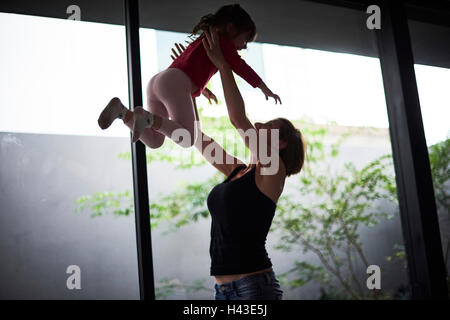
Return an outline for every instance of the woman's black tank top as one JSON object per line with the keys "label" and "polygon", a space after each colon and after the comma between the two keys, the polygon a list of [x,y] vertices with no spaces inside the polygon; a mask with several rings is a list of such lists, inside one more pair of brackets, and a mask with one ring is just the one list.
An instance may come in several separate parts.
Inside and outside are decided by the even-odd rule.
{"label": "woman's black tank top", "polygon": [[276,205],[270,198],[260,191],[256,184],[255,177],[256,166],[236,180],[230,181],[238,172],[246,168],[245,164],[235,168],[225,181],[215,186],[208,195],[207,204],[212,218],[210,250],[211,262],[210,275],[228,275],[254,272],[268,268],[272,265],[265,248],[266,238],[274,216]]}

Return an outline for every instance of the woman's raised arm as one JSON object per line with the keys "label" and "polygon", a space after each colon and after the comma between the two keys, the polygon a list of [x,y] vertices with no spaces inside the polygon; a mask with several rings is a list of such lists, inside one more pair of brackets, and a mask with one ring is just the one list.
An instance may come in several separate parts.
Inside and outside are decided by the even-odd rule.
{"label": "woman's raised arm", "polygon": [[[198,132],[199,136],[198,136],[196,141],[195,146],[205,159],[226,176],[228,176],[237,166],[246,165],[237,158],[227,153],[223,148],[223,147],[210,137],[203,133],[200,126],[200,121],[195,98],[192,98],[193,103],[194,107],[195,115],[199,128]],[[172,48],[173,55],[170,55],[174,61],[185,49],[183,45],[175,43],[178,53]]]}
{"label": "woman's raised arm", "polygon": [[217,32],[210,27],[210,34],[205,30],[205,38],[202,39],[204,46],[208,56],[218,69],[220,73],[225,98],[229,117],[232,124],[237,129],[244,141],[247,147],[256,155],[256,152],[250,144],[247,138],[252,134],[247,131],[252,129],[256,134],[256,129],[246,116],[245,109],[245,105],[241,94],[238,88],[233,75],[232,70],[223,55],[220,47],[219,38]]}
{"label": "woman's raised arm", "polygon": [[[207,135],[200,129],[199,131],[199,135],[196,141],[195,146],[197,149],[207,161],[226,176],[228,177],[231,173],[236,167],[241,165],[245,165],[242,161],[226,152],[221,145],[220,145],[213,139]],[[195,110],[197,121],[199,121],[199,118],[195,98],[192,98]]]}

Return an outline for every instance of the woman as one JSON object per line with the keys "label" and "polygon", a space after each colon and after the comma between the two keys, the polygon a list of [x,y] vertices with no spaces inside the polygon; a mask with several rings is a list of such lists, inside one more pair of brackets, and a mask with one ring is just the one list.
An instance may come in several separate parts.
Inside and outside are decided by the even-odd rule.
{"label": "woman", "polygon": [[[277,202],[282,193],[286,177],[301,171],[305,156],[305,144],[301,133],[287,119],[279,118],[263,123],[252,124],[246,116],[244,102],[234,79],[231,68],[222,54],[217,33],[211,28],[210,33],[206,32],[203,44],[210,59],[219,70],[230,120],[233,125],[241,134],[247,147],[251,149],[251,158],[249,166],[225,152],[216,142],[201,132],[201,137],[196,144],[197,149],[204,155],[207,160],[227,177],[224,182],[214,187],[209,194],[207,202],[212,219],[210,251],[211,259],[211,273],[215,281],[215,300],[247,300],[282,299],[282,291],[273,271],[271,262],[265,248],[266,237],[271,225]],[[277,154],[278,168],[275,174],[262,174],[263,169],[273,163],[262,164],[260,157],[263,148]],[[249,141],[242,133],[249,130],[256,132],[257,141],[256,148],[250,146]],[[215,153],[213,158],[204,152],[206,148],[222,153],[218,158]],[[279,141],[272,141],[274,131],[279,129]],[[219,163],[213,159],[228,159],[233,158],[233,161],[223,161]],[[274,159],[272,154],[270,160]]]}
{"label": "woman", "polygon": [[[210,163],[227,177],[225,181],[215,186],[209,194],[207,201],[212,220],[210,249],[211,261],[210,273],[215,279],[215,299],[220,300],[261,300],[282,298],[282,291],[273,271],[271,261],[267,254],[265,247],[266,236],[270,228],[278,200],[283,190],[286,177],[301,171],[305,156],[305,144],[299,130],[295,128],[288,119],[279,118],[263,123],[252,124],[246,116],[244,102],[235,81],[230,67],[222,53],[217,32],[210,29],[211,35],[206,30],[203,44],[209,58],[219,70],[230,120],[234,127],[238,130],[251,154],[249,165],[230,155],[217,143],[198,128],[198,137],[194,145]],[[123,112],[122,120],[132,130],[135,117],[128,109]],[[155,114],[155,130],[161,125],[161,118]],[[266,155],[269,150],[270,162],[263,161],[262,154]],[[199,119],[197,109],[193,98],[196,121]],[[276,168],[274,173],[266,174],[269,167]],[[251,137],[252,131],[257,141],[253,143]],[[145,143],[145,139],[140,140]]]}

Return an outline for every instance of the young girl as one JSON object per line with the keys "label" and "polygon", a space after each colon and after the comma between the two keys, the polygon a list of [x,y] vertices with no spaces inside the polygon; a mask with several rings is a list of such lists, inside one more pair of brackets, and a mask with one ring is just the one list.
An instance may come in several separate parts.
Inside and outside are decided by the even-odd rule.
{"label": "young girl", "polygon": [[202,43],[205,31],[212,27],[219,31],[220,43],[224,56],[234,72],[243,78],[252,86],[260,88],[265,95],[267,101],[269,96],[281,102],[280,98],[270,90],[256,73],[238,54],[238,50],[246,49],[247,43],[256,40],[256,27],[248,13],[237,4],[221,7],[216,13],[203,16],[198,24],[193,28],[192,36],[202,31],[201,35],[187,47],[185,51],[165,70],[153,76],[147,87],[147,101],[149,112],[145,111],[142,107],[136,107],[134,112],[130,112],[121,102],[118,98],[113,98],[105,108],[98,119],[99,126],[103,129],[107,129],[116,118],[120,118],[133,132],[132,142],[139,140],[151,148],[159,148],[163,143],[166,136],[170,138],[183,147],[189,147],[194,144],[198,136],[198,121],[195,108],[192,99],[204,92],[207,98],[216,100],[214,95],[205,89],[209,80],[218,70],[208,57]]}

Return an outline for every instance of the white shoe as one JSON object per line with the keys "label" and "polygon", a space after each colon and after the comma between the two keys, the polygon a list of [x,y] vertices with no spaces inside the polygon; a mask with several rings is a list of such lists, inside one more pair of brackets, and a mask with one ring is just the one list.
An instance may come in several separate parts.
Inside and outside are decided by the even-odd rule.
{"label": "white shoe", "polygon": [[108,104],[104,109],[100,115],[99,120],[98,118],[98,123],[101,129],[106,129],[111,125],[114,120],[118,118],[123,119],[125,116],[126,112],[128,109],[124,107],[119,98],[115,97],[113,98],[112,98]]}
{"label": "white shoe", "polygon": [[153,125],[154,119],[153,114],[145,110],[141,107],[137,107],[134,109],[133,116],[133,130],[132,141],[133,143],[139,140],[140,137],[145,128],[150,127]]}

